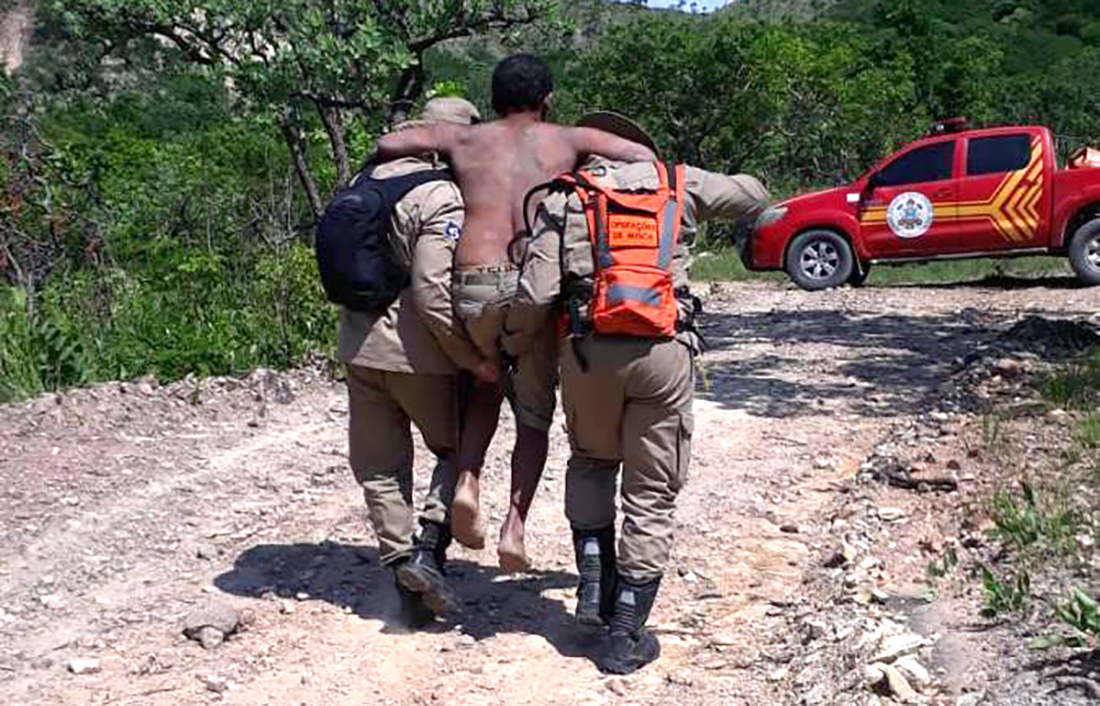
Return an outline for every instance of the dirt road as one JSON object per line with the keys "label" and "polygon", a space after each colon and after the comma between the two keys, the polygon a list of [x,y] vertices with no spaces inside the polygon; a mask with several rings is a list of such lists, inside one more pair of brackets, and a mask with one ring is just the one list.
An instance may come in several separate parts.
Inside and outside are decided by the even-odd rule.
{"label": "dirt road", "polygon": [[[771,284],[713,286],[707,293],[706,332],[713,350],[702,359],[692,479],[682,496],[676,554],[653,617],[665,647],[661,662],[628,679],[601,677],[586,655],[596,648],[573,639],[569,618],[574,580],[568,530],[561,508],[567,444],[559,422],[552,432],[551,460],[531,521],[530,544],[539,572],[519,577],[497,576],[493,551],[452,550],[453,576],[466,605],[460,620],[417,634],[403,634],[393,623],[396,600],[387,572],[381,569],[345,456],[346,401],[342,386],[305,373],[254,376],[244,381],[186,382],[164,390],[141,384],[109,385],[0,409],[0,686],[5,704],[585,704],[618,703],[748,704],[798,703],[776,674],[791,658],[783,608],[800,594],[812,552],[821,542],[820,514],[843,479],[850,478],[889,425],[921,413],[957,361],[1027,313],[1096,320],[1100,289],[1081,290],[1068,281],[1048,280],[1034,284],[848,290],[812,295]],[[192,608],[212,598],[252,612],[255,623],[211,652],[182,637],[182,619]],[[495,530],[503,516],[511,426],[509,419],[488,460],[486,504]],[[430,460],[421,447],[416,470],[421,492]],[[73,659],[97,660],[87,674],[72,674]]]}

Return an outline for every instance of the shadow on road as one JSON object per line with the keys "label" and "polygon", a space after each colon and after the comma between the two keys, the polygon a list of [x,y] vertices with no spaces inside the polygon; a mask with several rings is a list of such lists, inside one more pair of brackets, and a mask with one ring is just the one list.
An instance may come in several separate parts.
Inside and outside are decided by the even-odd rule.
{"label": "shadow on road", "polygon": [[[707,313],[700,325],[712,352],[704,362],[698,390],[699,397],[761,417],[778,418],[833,415],[836,401],[844,400],[849,411],[864,417],[892,416],[920,411],[928,399],[950,375],[985,352],[995,356],[1000,349],[1027,350],[1046,358],[1057,357],[1067,351],[1048,348],[1035,339],[1011,341],[1004,337],[1009,316],[966,308],[954,312],[920,315],[826,309],[743,313]],[[1067,319],[1065,312],[1028,310],[1034,319],[1058,322]],[[792,349],[798,346],[815,346],[820,352],[820,360]]]}
{"label": "shadow on road", "polygon": [[1076,691],[1076,695],[1093,703],[1100,698],[1100,682],[1095,678],[1100,671],[1100,649],[1075,654],[1065,659],[1044,659],[1036,661],[1026,667],[1027,671],[1039,673],[1043,683],[1051,684],[1050,696],[1054,697]]}
{"label": "shadow on road", "polygon": [[[386,632],[408,632],[401,618],[398,599],[390,570],[379,565],[377,553],[373,547],[327,542],[319,544],[308,543],[260,545],[248,549],[238,556],[232,569],[214,579],[216,588],[232,595],[253,598],[277,597],[292,600],[303,594],[309,594],[305,600],[325,602],[343,609],[348,608],[360,618],[382,620]],[[568,609],[562,602],[542,595],[546,590],[571,588],[576,585],[576,576],[562,572],[534,572],[517,577],[502,576],[493,568],[464,561],[451,561],[447,568],[449,577],[465,604],[463,612],[454,619],[462,625],[462,633],[480,640],[503,634],[518,633],[542,636],[563,656],[595,658],[598,647],[575,634]],[[439,622],[425,629],[442,633],[454,626]]]}
{"label": "shadow on road", "polygon": [[[976,312],[924,316],[824,310],[805,310],[768,313],[716,314],[706,316],[702,328],[713,353],[702,377],[700,397],[762,417],[784,418],[833,414],[833,402],[846,399],[855,414],[871,417],[902,414],[916,409],[956,365],[955,358],[965,356],[995,333],[978,320]],[[739,348],[764,349],[759,353],[733,362],[723,362],[722,352]],[[811,345],[820,348],[822,357],[818,362],[790,350],[791,346]]]}
{"label": "shadow on road", "polygon": [[903,289],[940,290],[976,289],[990,289],[1008,291],[1039,289],[1060,291],[1067,290],[1084,290],[1090,288],[1074,276],[1044,276],[1026,277],[1007,275],[990,275],[980,279],[938,283],[913,283],[886,285],[880,285],[880,288]]}

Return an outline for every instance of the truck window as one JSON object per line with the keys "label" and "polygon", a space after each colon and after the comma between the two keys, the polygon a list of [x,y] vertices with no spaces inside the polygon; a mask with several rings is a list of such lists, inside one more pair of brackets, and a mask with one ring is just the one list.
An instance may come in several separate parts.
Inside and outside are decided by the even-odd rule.
{"label": "truck window", "polygon": [[967,176],[976,176],[1016,171],[1024,168],[1028,165],[1031,155],[1030,145],[1031,139],[1027,134],[973,139],[969,141],[967,161]]}
{"label": "truck window", "polygon": [[952,177],[955,147],[954,140],[931,145],[914,150],[894,161],[878,173],[877,185],[881,187],[891,187],[937,181],[947,180]]}

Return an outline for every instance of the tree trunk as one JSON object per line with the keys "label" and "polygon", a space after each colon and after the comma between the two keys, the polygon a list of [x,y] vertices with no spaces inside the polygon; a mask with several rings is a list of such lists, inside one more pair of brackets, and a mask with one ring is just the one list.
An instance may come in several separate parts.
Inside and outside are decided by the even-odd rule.
{"label": "tree trunk", "polygon": [[286,142],[291,155],[295,171],[304,189],[312,213],[315,220],[319,220],[323,215],[324,205],[319,194],[313,174],[309,167],[304,142],[301,137],[298,124],[287,111],[280,118],[280,125]]}
{"label": "tree trunk", "polygon": [[423,93],[425,76],[421,65],[423,60],[418,57],[417,63],[407,69],[403,72],[393,93],[389,114],[387,120],[390,127],[409,119],[413,106]]}
{"label": "tree trunk", "polygon": [[341,112],[339,108],[322,106],[318,104],[317,109],[326,132],[329,138],[337,172],[338,182],[338,188],[345,186],[351,178],[349,158],[345,138]]}

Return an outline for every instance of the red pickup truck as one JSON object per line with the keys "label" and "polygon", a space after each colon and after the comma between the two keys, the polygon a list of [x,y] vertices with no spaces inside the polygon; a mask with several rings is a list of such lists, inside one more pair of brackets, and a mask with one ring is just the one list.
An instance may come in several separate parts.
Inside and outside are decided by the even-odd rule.
{"label": "red pickup truck", "polygon": [[747,239],[738,243],[746,266],[753,271],[785,270],[800,287],[811,291],[864,282],[872,263],[894,264],[945,259],[1039,255],[1067,256],[1080,279],[1090,285],[1100,284],[1100,154],[1090,148],[1078,151],[1065,169],[1058,168],[1053,134],[1044,127],[1016,127],[963,131],[941,126],[936,135],[913,143],[886,159],[850,186],[795,197],[777,204],[762,213]]}

